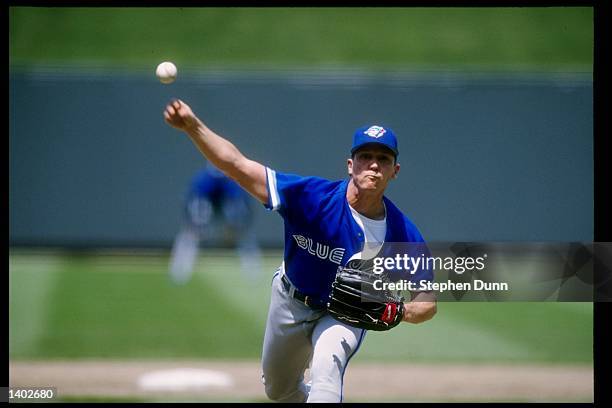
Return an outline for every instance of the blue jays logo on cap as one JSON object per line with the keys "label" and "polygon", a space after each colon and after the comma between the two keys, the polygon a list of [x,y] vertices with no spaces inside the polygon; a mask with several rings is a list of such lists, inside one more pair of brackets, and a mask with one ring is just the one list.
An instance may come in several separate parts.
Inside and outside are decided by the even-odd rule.
{"label": "blue jays logo on cap", "polygon": [[374,138],[378,138],[383,136],[386,132],[386,131],[383,127],[379,126],[370,126],[364,133],[369,136]]}
{"label": "blue jays logo on cap", "polygon": [[396,137],[391,129],[377,125],[370,125],[359,128],[354,134],[353,139],[353,144],[351,150],[351,154],[354,154],[356,150],[366,145],[373,144],[377,144],[382,145],[392,151],[395,156],[399,154]]}

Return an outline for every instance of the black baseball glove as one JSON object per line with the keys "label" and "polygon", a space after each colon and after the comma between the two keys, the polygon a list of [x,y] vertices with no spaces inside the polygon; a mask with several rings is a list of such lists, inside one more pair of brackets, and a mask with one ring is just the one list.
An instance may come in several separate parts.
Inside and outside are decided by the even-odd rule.
{"label": "black baseball glove", "polygon": [[[377,274],[373,273],[372,262],[360,260],[352,260],[344,267],[339,267],[332,288],[328,304],[328,311],[333,318],[351,326],[370,330],[383,331],[392,329],[402,321],[404,310],[403,297],[398,293],[387,290],[381,290],[382,282],[390,282],[387,273]],[[376,285],[380,290],[374,289],[374,282],[378,280],[382,281]]]}

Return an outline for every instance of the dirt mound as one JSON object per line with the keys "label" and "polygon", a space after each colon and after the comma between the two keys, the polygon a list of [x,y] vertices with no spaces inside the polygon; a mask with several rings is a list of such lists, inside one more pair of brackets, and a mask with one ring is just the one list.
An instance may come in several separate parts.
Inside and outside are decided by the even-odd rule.
{"label": "dirt mound", "polygon": [[[100,361],[68,361],[9,362],[9,381],[11,387],[57,387],[58,399],[134,400],[157,401],[187,400],[208,401],[266,401],[261,378],[260,366],[258,361]],[[424,365],[352,363],[347,371],[344,381],[345,402],[385,401],[428,402],[460,401],[465,402],[508,401],[567,402],[592,402],[594,390],[593,366],[570,365]]]}

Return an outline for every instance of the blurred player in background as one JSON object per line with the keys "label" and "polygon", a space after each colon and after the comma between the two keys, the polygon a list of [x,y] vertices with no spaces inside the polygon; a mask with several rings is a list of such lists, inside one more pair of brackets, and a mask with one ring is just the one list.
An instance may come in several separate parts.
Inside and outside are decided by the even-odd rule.
{"label": "blurred player in background", "polygon": [[260,264],[260,252],[253,226],[253,213],[252,198],[236,183],[211,164],[207,163],[192,179],[185,202],[182,217],[181,227],[175,239],[172,250],[169,271],[172,282],[176,284],[184,284],[191,278],[201,243],[203,242],[225,246],[229,245],[236,247],[240,258],[243,273],[250,278],[256,279],[261,269]]}

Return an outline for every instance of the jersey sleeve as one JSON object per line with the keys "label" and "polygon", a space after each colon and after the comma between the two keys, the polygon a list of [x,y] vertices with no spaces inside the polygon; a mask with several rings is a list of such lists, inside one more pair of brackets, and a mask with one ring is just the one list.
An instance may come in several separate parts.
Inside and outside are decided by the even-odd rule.
{"label": "jersey sleeve", "polygon": [[281,180],[280,187],[277,178],[277,172],[267,167],[266,168],[266,185],[268,193],[268,201],[263,205],[268,209],[274,211],[278,211],[281,207],[283,203],[281,203],[281,197],[279,191],[279,186],[282,192],[282,188],[286,186],[288,180]]}
{"label": "jersey sleeve", "polygon": [[308,186],[312,184],[317,179],[312,177],[305,177],[293,174],[281,173],[266,167],[266,180],[268,195],[268,201],[264,205],[267,209],[278,212],[284,216],[287,212],[308,206],[309,196],[304,193]]}

